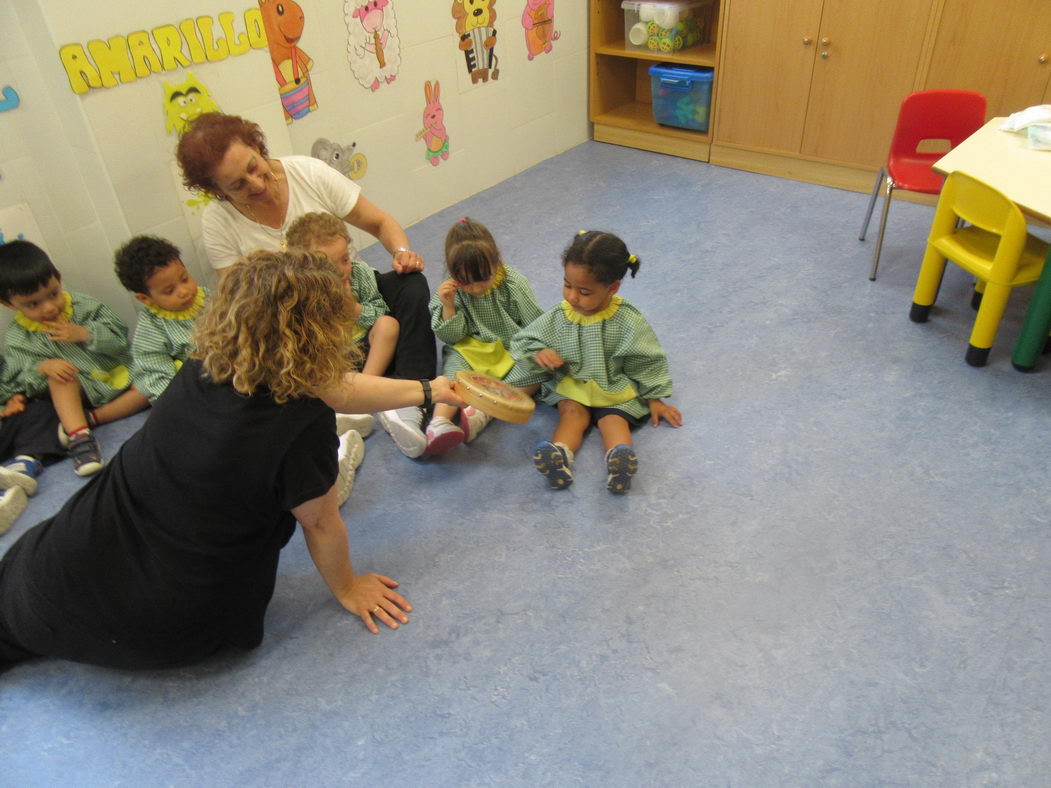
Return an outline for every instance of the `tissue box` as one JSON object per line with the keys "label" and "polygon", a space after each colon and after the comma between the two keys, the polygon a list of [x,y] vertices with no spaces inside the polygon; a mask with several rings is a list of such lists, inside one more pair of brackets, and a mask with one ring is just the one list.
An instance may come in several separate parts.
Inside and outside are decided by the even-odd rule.
{"label": "tissue box", "polygon": [[709,113],[714,72],[712,68],[688,67],[662,63],[650,67],[653,118],[659,124],[707,132],[709,123]]}
{"label": "tissue box", "polygon": [[629,50],[672,53],[709,41],[713,4],[713,0],[667,0],[663,2],[643,2],[639,0],[624,0],[621,4],[625,19],[625,48]]}

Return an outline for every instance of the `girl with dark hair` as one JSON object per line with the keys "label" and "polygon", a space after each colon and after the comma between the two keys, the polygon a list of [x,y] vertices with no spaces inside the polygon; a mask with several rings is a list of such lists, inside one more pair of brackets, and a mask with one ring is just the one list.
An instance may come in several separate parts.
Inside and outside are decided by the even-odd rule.
{"label": "girl with dark hair", "polygon": [[[437,289],[430,303],[433,330],[443,344],[443,375],[452,378],[459,370],[472,370],[503,379],[515,364],[508,350],[512,336],[542,313],[528,282],[523,275],[503,262],[493,236],[483,223],[464,217],[455,222],[448,232],[445,241],[445,261],[449,276]],[[450,406],[437,405],[427,431],[427,453],[441,456],[459,444],[472,441],[490,421],[486,414],[470,406],[460,411]],[[527,393],[535,393],[535,385]]]}
{"label": "girl with dark hair", "polygon": [[666,357],[653,330],[638,309],[617,294],[623,277],[629,270],[634,279],[640,264],[621,239],[609,232],[581,231],[563,253],[563,302],[517,333],[510,351],[522,370],[533,373],[507,381],[516,385],[542,380],[540,399],[559,408],[559,421],[551,440],[536,445],[533,460],[538,471],[547,478],[551,489],[564,489],[573,482],[571,465],[589,427],[597,425],[604,441],[608,491],[618,494],[627,493],[638,466],[630,431],[648,421],[657,427],[662,419],[675,428],[683,423],[680,410],[662,401],[672,393],[672,383]]}

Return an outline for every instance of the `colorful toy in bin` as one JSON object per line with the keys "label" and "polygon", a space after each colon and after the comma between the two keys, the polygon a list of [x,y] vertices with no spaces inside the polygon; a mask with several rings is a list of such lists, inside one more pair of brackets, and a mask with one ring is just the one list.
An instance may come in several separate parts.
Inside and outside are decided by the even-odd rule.
{"label": "colorful toy in bin", "polygon": [[668,53],[679,51],[707,41],[711,18],[712,0],[672,0],[665,2],[640,2],[636,0],[623,0],[622,5],[625,15],[625,48]]}
{"label": "colorful toy in bin", "polygon": [[712,85],[714,72],[711,68],[695,68],[662,63],[650,67],[653,118],[659,124],[706,132],[708,127]]}

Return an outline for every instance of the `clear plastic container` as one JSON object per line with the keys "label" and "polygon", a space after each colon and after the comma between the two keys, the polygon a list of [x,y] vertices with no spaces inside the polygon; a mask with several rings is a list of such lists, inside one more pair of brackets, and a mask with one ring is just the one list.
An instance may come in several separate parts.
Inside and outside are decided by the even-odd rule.
{"label": "clear plastic container", "polygon": [[653,118],[658,124],[706,132],[709,125],[709,115],[714,73],[712,68],[691,67],[662,63],[650,67]]}
{"label": "clear plastic container", "polygon": [[662,2],[644,2],[640,0],[622,0],[621,6],[625,16],[625,48],[629,50],[672,53],[710,41],[713,0],[666,0]]}

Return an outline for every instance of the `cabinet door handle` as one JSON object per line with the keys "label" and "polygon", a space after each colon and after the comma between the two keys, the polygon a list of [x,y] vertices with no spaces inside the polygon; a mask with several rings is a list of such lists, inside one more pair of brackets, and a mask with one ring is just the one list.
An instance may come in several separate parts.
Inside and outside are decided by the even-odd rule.
{"label": "cabinet door handle", "polygon": [[1048,59],[1047,55],[1045,54],[1041,54],[1038,58],[1038,62],[1042,64],[1046,63]]}
{"label": "cabinet door handle", "polygon": [[824,36],[821,40],[821,44],[824,46],[829,46],[831,42],[829,38]]}
{"label": "cabinet door handle", "polygon": [[820,53],[820,57],[824,59],[826,59],[830,56],[828,51],[823,51],[821,52]]}
{"label": "cabinet door handle", "polygon": [[807,46],[811,44],[812,43],[812,39],[808,36],[804,36],[802,40],[803,45]]}

